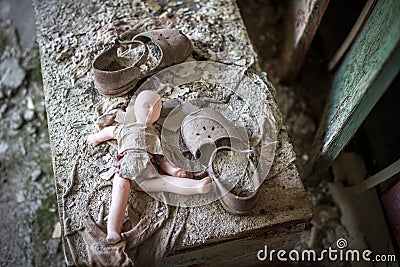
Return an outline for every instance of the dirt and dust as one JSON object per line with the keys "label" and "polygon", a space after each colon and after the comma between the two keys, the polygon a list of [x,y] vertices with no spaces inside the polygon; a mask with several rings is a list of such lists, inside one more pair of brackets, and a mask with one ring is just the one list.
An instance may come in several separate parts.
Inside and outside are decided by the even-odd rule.
{"label": "dirt and dust", "polygon": [[247,155],[238,153],[233,151],[222,150],[217,153],[214,161],[212,166],[214,170],[216,176],[219,180],[227,189],[231,189],[230,192],[238,196],[242,197],[247,196],[254,192],[255,187],[253,183],[252,183],[250,170],[244,165],[247,161]]}

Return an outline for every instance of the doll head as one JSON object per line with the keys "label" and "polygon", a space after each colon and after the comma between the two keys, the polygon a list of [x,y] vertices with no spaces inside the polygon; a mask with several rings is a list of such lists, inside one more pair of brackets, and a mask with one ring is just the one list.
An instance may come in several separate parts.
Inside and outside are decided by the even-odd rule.
{"label": "doll head", "polygon": [[162,106],[161,97],[155,92],[150,90],[146,90],[139,93],[136,99],[134,106],[134,110],[137,122],[147,125],[151,125],[159,118]]}

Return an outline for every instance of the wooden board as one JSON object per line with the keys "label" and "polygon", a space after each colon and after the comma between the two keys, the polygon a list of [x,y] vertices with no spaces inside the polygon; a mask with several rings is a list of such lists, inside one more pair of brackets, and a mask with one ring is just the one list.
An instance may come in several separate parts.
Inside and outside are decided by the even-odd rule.
{"label": "wooden board", "polygon": [[[400,70],[400,1],[392,1],[378,1],[364,27],[335,75],[332,88],[316,138],[315,151],[309,170],[309,174],[314,172],[314,166],[326,170],[331,163],[351,138]],[[315,177],[309,181],[320,179]]]}

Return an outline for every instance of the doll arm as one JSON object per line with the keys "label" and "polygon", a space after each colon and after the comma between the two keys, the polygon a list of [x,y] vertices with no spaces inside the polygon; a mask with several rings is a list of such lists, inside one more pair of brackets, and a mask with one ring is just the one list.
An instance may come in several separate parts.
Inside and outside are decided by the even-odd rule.
{"label": "doll arm", "polygon": [[98,144],[102,142],[113,138],[114,131],[116,128],[116,126],[108,126],[99,131],[99,132],[89,135],[87,139],[88,143],[93,146],[97,146]]}

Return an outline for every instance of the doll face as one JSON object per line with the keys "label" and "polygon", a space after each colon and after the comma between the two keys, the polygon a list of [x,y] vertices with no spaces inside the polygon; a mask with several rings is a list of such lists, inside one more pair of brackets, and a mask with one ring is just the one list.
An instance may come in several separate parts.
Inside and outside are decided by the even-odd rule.
{"label": "doll face", "polygon": [[150,125],[154,123],[159,118],[162,106],[161,100],[160,96],[156,93],[152,91],[142,91],[138,96],[135,102],[134,108],[137,121],[138,122],[146,125]]}

